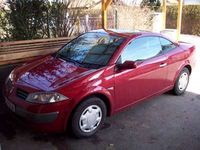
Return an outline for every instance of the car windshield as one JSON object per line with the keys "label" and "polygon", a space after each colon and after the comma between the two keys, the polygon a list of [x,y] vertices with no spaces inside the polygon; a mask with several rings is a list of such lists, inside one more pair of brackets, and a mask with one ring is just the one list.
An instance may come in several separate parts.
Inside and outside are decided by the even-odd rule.
{"label": "car windshield", "polygon": [[84,67],[91,68],[99,68],[103,66],[108,65],[107,64],[114,53],[120,45],[124,40],[124,38],[123,37],[115,36],[103,33],[94,33],[90,32],[92,33],[87,33],[80,36],[70,42],[66,45],[59,51],[57,52],[57,56],[67,61],[71,61],[80,65]]}

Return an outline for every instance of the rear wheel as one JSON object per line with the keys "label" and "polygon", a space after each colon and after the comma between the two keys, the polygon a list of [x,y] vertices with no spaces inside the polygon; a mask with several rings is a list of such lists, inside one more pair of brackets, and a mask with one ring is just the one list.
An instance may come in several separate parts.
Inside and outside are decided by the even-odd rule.
{"label": "rear wheel", "polygon": [[187,68],[183,68],[183,69],[180,73],[176,81],[173,91],[175,95],[182,95],[185,91],[187,87],[188,86],[190,73],[188,69]]}
{"label": "rear wheel", "polygon": [[104,103],[100,98],[96,97],[92,97],[82,102],[76,109],[73,115],[72,120],[72,130],[74,135],[79,138],[84,137],[88,137],[94,135],[99,129],[103,123],[105,119],[106,115],[106,107]]}

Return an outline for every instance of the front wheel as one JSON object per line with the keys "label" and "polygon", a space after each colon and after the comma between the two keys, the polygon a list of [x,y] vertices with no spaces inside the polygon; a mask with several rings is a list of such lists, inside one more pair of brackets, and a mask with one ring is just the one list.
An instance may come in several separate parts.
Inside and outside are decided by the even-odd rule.
{"label": "front wheel", "polygon": [[103,123],[105,119],[106,115],[106,108],[105,104],[102,100],[97,97],[92,97],[82,102],[76,109],[72,117],[72,130],[74,135],[79,138],[84,137],[88,137],[93,135],[96,133]]}
{"label": "front wheel", "polygon": [[190,73],[188,69],[187,68],[183,68],[183,69],[180,73],[176,81],[173,91],[175,95],[182,95],[185,91],[187,87],[188,86]]}

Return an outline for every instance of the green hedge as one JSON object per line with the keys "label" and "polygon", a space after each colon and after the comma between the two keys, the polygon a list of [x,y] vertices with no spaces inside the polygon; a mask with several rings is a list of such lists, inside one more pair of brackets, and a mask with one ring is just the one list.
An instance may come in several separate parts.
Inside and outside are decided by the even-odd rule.
{"label": "green hedge", "polygon": [[[188,34],[199,35],[200,37],[200,5],[185,5],[187,6],[183,6],[182,23],[181,33]],[[176,6],[167,6],[167,16],[166,27],[169,28],[176,28],[177,18],[178,7]]]}

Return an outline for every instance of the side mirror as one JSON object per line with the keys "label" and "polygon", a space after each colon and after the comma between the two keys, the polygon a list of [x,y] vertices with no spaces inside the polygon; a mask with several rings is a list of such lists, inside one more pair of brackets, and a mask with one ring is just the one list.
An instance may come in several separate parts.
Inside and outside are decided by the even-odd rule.
{"label": "side mirror", "polygon": [[128,69],[132,69],[137,67],[136,62],[132,61],[125,61],[124,63],[116,65],[118,66],[116,67],[120,70]]}

